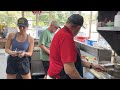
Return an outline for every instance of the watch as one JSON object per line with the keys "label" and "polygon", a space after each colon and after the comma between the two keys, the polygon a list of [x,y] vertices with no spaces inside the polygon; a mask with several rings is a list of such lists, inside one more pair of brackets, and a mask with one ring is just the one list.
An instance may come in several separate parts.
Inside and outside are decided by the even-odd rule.
{"label": "watch", "polygon": [[91,63],[89,68],[92,69],[92,63]]}

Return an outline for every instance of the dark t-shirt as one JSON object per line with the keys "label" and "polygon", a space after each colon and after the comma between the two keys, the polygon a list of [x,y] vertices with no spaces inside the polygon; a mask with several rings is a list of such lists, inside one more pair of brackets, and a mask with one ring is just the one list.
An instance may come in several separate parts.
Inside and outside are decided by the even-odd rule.
{"label": "dark t-shirt", "polygon": [[[83,76],[83,67],[82,63],[81,54],[79,49],[77,45],[76,44],[77,54],[77,61],[75,62],[75,66],[77,70],[81,76],[82,78]],[[65,73],[64,69],[63,69],[60,74],[60,79],[70,79],[70,77]]]}

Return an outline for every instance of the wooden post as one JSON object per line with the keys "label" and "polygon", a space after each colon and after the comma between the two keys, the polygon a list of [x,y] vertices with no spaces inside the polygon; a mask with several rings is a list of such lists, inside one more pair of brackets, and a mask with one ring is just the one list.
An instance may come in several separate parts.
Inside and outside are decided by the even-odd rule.
{"label": "wooden post", "polygon": [[21,11],[22,17],[24,17],[24,11]]}
{"label": "wooden post", "polygon": [[49,11],[49,25],[53,19],[54,21],[54,18],[52,16],[52,11]]}
{"label": "wooden post", "polygon": [[36,13],[36,26],[38,26],[39,22],[39,13]]}
{"label": "wooden post", "polygon": [[91,37],[91,30],[92,18],[92,11],[90,11],[90,16],[89,27],[89,37]]}

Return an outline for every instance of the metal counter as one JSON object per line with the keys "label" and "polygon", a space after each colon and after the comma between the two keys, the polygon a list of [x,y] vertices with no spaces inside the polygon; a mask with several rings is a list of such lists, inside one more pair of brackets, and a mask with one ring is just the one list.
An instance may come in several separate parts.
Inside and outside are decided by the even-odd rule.
{"label": "metal counter", "polygon": [[34,47],[32,56],[32,60],[40,60],[40,47]]}
{"label": "metal counter", "polygon": [[89,69],[84,67],[84,78],[87,79],[113,79],[113,77],[109,74],[106,72],[98,72],[93,69]]}
{"label": "metal counter", "polygon": [[[87,72],[91,73],[92,75],[98,79],[120,79],[120,70],[116,68],[114,63],[111,63],[107,64],[101,64],[106,68],[107,72],[99,72],[93,69],[91,69],[85,68]],[[92,79],[94,79],[93,77]],[[89,77],[88,76],[88,78],[89,78]]]}
{"label": "metal counter", "polygon": [[112,51],[108,49],[98,47],[94,47],[81,42],[75,40],[76,45],[80,48],[80,50],[84,51],[84,52],[88,53],[97,58],[99,64],[100,63],[105,63],[103,62],[107,63],[105,62],[110,63],[111,61]]}
{"label": "metal counter", "polygon": [[88,70],[99,79],[112,79],[112,76],[105,72],[98,72],[93,69],[89,70],[91,69]]}

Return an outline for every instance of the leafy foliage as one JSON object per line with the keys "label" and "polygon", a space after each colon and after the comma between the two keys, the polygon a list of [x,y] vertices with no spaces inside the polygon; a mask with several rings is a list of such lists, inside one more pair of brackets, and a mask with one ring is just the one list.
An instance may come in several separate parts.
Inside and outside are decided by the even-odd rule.
{"label": "leafy foliage", "polygon": [[16,23],[18,18],[20,17],[21,13],[20,11],[0,11],[0,23],[5,23],[10,27],[16,27]]}

